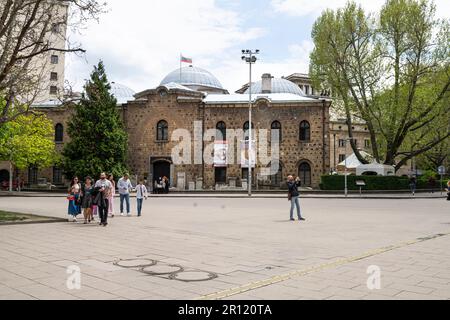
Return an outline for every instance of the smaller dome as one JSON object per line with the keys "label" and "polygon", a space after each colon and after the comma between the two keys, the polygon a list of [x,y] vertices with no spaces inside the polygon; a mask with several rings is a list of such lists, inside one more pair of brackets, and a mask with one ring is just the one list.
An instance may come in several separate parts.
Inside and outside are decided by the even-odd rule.
{"label": "smaller dome", "polygon": [[[295,94],[301,96],[305,96],[304,92],[303,92],[299,86],[292,82],[288,80],[280,78],[274,78],[270,80],[272,85],[271,93],[286,93]],[[262,89],[262,81],[257,81],[259,82],[256,82],[251,85],[253,94],[263,94]],[[245,94],[249,94],[249,89],[247,89],[245,93]]]}
{"label": "smaller dome", "polygon": [[124,85],[115,82],[111,82],[111,88],[110,92],[117,100],[118,104],[123,104],[131,100],[134,100],[135,91]]}

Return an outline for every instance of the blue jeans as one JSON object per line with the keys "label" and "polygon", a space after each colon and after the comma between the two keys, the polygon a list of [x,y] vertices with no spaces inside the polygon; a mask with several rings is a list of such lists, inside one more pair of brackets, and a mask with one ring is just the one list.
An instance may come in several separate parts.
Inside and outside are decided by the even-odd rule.
{"label": "blue jeans", "polygon": [[297,215],[300,220],[302,218],[301,213],[299,198],[298,196],[296,197],[292,197],[291,203],[290,218],[292,219],[294,218],[293,213],[294,215],[294,208],[296,205],[297,211]]}
{"label": "blue jeans", "polygon": [[122,215],[124,212],[123,207],[124,199],[126,202],[127,214],[130,214],[130,195],[128,194],[120,194],[120,211]]}
{"label": "blue jeans", "polygon": [[137,199],[137,206],[138,216],[141,216],[143,201],[145,199]]}

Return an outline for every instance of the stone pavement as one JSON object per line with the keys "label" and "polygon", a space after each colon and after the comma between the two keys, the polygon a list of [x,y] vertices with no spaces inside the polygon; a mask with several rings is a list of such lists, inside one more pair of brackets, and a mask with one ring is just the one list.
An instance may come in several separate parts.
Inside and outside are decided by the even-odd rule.
{"label": "stone pavement", "polygon": [[[109,227],[68,223],[0,227],[0,299],[270,299],[450,299],[450,203],[440,199],[390,200],[332,199],[303,199],[302,204],[307,223],[288,222],[288,199],[225,199],[153,198],[145,202],[144,217],[117,217],[112,219]],[[0,210],[5,210],[59,217],[65,217],[67,204],[64,198],[14,198],[0,197]],[[81,290],[70,290],[67,286],[67,266],[81,269]],[[372,266],[378,266],[381,276],[381,290],[368,290],[368,268]],[[143,265],[144,273],[137,265]]]}
{"label": "stone pavement", "polygon": [[[362,196],[357,192],[350,192],[347,198],[354,199],[443,199],[447,197],[444,192],[419,192],[414,196],[408,192],[389,192],[373,192],[369,193],[363,192]],[[169,194],[151,195],[155,198],[201,198],[199,199],[208,198],[229,198],[233,199],[244,198],[244,199],[248,198],[247,192],[213,192],[201,191],[199,192],[172,192]],[[0,191],[0,197],[38,198],[65,198],[68,196],[64,193],[58,192],[15,192],[11,193],[3,191]],[[324,198],[331,199],[341,199],[346,198],[343,192],[333,192],[302,190],[301,193],[303,198],[316,198],[320,199]],[[254,192],[252,197],[257,199],[272,198],[287,199],[287,191],[276,191],[271,193],[265,192]],[[132,199],[137,194],[131,194]]]}

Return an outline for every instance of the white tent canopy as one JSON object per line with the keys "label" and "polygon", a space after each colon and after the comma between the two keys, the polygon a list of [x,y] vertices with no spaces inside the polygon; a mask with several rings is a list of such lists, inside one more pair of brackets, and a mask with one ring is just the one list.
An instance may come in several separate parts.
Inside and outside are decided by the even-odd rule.
{"label": "white tent canopy", "polygon": [[[341,162],[338,166],[346,168],[345,167],[346,165],[347,169],[355,169],[363,164],[358,160],[357,156],[353,153],[352,155],[348,157],[345,161]],[[369,161],[373,161],[373,157],[369,154],[363,151],[360,151],[360,153],[363,157]]]}
{"label": "white tent canopy", "polygon": [[375,173],[380,176],[394,176],[395,174],[395,169],[393,166],[385,165],[377,163],[373,163],[371,164],[361,165],[356,168],[356,174],[357,176],[368,175],[366,174],[371,173],[375,174]]}

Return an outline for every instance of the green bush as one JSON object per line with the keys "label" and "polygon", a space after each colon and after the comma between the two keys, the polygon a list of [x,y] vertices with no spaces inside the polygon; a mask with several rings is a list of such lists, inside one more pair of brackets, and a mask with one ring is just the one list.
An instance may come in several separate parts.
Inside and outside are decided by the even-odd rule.
{"label": "green bush", "polygon": [[[381,176],[360,176],[350,175],[348,178],[348,190],[359,190],[359,186],[356,186],[356,181],[362,180],[367,184],[362,190],[377,191],[377,190],[384,191],[410,190],[410,179],[406,177],[389,176],[385,177]],[[345,177],[341,175],[327,175],[322,177],[320,187],[321,190],[336,191],[344,190],[345,186]],[[429,189],[428,179],[421,178],[417,179],[417,189],[421,190]],[[440,189],[440,179],[436,178],[436,188]],[[449,177],[444,177],[443,182],[445,186],[449,180]]]}
{"label": "green bush", "polygon": [[[405,177],[390,176],[386,177],[378,176],[348,176],[348,190],[359,190],[359,186],[356,185],[356,182],[360,180],[364,181],[366,185],[362,190],[368,190],[373,191],[380,190],[389,191],[408,190],[410,186],[409,178]],[[345,186],[345,177],[341,175],[336,175],[332,176],[328,175],[326,176],[322,176],[321,189],[324,190],[333,191],[344,190]]]}

